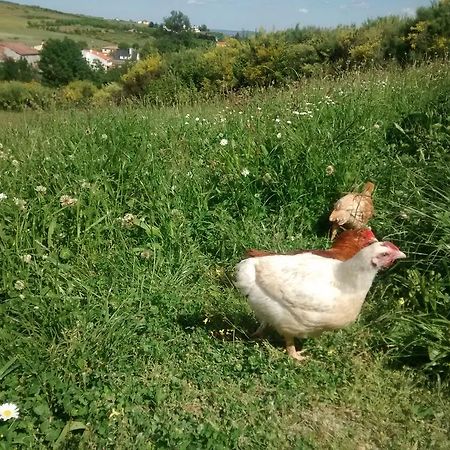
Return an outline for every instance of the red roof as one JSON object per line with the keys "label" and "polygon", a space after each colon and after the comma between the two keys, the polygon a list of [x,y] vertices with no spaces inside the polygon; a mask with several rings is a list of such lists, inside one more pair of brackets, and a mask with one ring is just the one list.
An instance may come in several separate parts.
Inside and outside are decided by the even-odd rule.
{"label": "red roof", "polygon": [[110,56],[105,54],[105,53],[100,52],[95,50],[88,50],[86,51],[97,57],[106,61],[110,61],[112,60]]}
{"label": "red roof", "polygon": [[22,56],[34,55],[38,55],[39,53],[40,52],[35,49],[27,46],[21,43],[11,42],[0,42],[0,47],[1,47],[7,48]]}

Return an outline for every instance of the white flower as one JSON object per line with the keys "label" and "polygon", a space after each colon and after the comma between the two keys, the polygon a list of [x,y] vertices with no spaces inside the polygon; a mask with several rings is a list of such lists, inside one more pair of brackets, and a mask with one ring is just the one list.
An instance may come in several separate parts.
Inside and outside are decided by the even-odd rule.
{"label": "white flower", "polygon": [[250,173],[248,169],[246,168],[244,168],[241,172],[241,174],[245,177],[247,177]]}
{"label": "white flower", "polygon": [[331,175],[335,172],[335,167],[332,165],[328,165],[325,170],[326,174],[326,175],[330,176]]}
{"label": "white flower", "polygon": [[14,285],[14,287],[15,289],[20,291],[24,289],[25,289],[25,283],[21,280],[17,280]]}
{"label": "white flower", "polygon": [[189,122],[185,122],[185,125],[189,125]]}
{"label": "white flower", "polygon": [[103,140],[105,140],[109,137],[107,135],[103,133],[101,136],[102,141]]}
{"label": "white flower", "polygon": [[61,207],[72,206],[76,205],[78,201],[78,199],[77,198],[73,198],[68,195],[62,195],[60,198],[60,203]]}
{"label": "white flower", "polygon": [[25,200],[18,198],[14,197],[13,200],[16,206],[22,211],[26,210],[26,208],[27,202]]}
{"label": "white flower", "polygon": [[199,121],[200,119],[201,118],[197,117],[196,116],[195,121]]}
{"label": "white flower", "polygon": [[0,201],[6,200],[8,198],[6,194],[4,193],[0,193]]}
{"label": "white flower", "polygon": [[149,259],[151,257],[152,253],[150,250],[146,249],[147,250],[143,250],[140,254],[140,257],[143,259]]}
{"label": "white flower", "polygon": [[377,123],[376,123],[372,126],[376,129],[379,129],[380,127],[381,126]]}
{"label": "white flower", "polygon": [[221,138],[220,145],[222,146],[226,146],[228,144],[228,140],[224,138],[222,140]]}
{"label": "white flower", "polygon": [[18,167],[19,165],[19,161],[18,161],[14,159],[14,160],[11,161],[11,162],[14,167]]}
{"label": "white flower", "polygon": [[287,120],[287,124],[291,124],[293,123],[289,120]]}
{"label": "white flower", "polygon": [[277,132],[277,138],[281,138],[282,135],[280,131],[278,134]]}
{"label": "white flower", "polygon": [[123,218],[119,219],[121,220],[121,226],[124,228],[130,229],[131,228],[136,224],[137,219],[134,215],[130,213],[126,213]]}
{"label": "white flower", "polygon": [[276,123],[279,123],[280,121],[279,117],[278,119],[277,117],[275,120]]}
{"label": "white flower", "polygon": [[299,115],[301,113],[298,111],[293,111],[294,116],[295,115]]}
{"label": "white flower", "polygon": [[46,194],[47,188],[43,186],[39,185],[35,187],[35,191],[38,193],[42,194]]}
{"label": "white flower", "polygon": [[4,421],[6,421],[13,418],[15,419],[19,418],[19,409],[16,404],[10,403],[5,403],[1,405],[0,406],[0,419]]}
{"label": "white flower", "polygon": [[21,256],[21,260],[26,263],[29,264],[30,264],[32,260],[32,256],[30,254],[26,254],[26,255]]}

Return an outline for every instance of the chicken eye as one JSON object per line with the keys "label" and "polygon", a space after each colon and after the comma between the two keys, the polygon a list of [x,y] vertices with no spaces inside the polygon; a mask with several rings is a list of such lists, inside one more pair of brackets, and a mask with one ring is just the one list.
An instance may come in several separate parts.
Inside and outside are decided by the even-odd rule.
{"label": "chicken eye", "polygon": [[389,253],[387,252],[383,252],[381,256],[383,257],[387,257]]}

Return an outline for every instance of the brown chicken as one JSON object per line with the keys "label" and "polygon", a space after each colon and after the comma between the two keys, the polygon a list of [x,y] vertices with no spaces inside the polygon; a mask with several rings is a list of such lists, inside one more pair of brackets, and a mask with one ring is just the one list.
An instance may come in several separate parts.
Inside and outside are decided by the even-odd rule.
{"label": "brown chicken", "polygon": [[292,255],[304,253],[311,253],[316,255],[339,260],[344,261],[355,255],[358,251],[376,241],[377,239],[372,231],[368,228],[363,228],[356,230],[346,230],[339,234],[335,240],[334,240],[330,249],[320,249],[312,250],[298,249],[283,253],[280,253],[263,250],[251,249],[247,250],[245,255],[247,258],[252,257],[256,257],[269,256],[279,254]]}
{"label": "brown chicken", "polygon": [[373,216],[374,212],[372,196],[375,186],[372,182],[366,182],[363,191],[360,193],[349,193],[337,201],[332,212],[329,217],[329,221],[332,223],[331,228],[331,240],[335,238],[339,228],[352,229],[359,229],[364,227]]}

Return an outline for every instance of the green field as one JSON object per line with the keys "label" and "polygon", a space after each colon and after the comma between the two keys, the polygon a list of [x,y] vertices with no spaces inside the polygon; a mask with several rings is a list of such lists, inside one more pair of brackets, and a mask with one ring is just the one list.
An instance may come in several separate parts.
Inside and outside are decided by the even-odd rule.
{"label": "green field", "polygon": [[[100,28],[92,27],[83,25],[83,21],[90,18],[87,16],[83,16],[63,13],[33,6],[27,6],[6,2],[0,1],[0,41],[16,41],[31,45],[37,45],[50,38],[57,39],[63,39],[66,37],[78,42],[79,41],[87,42],[88,46],[96,48],[105,45],[109,45],[116,44],[120,42],[140,42],[149,36],[141,36],[138,32],[120,31],[113,28],[118,25],[126,25],[131,29],[140,30],[141,26],[135,23],[128,23],[124,21],[114,21],[98,19],[103,22]],[[57,27],[57,31],[50,31],[45,29],[35,28],[28,25],[28,21],[35,22],[43,21],[50,23],[56,20],[68,20],[72,19],[79,21],[80,25],[72,28],[77,28],[79,32],[75,32],[68,27]]]}
{"label": "green field", "polygon": [[[445,62],[404,70],[350,72],[339,80],[309,80],[289,88],[233,97],[230,101],[156,109],[142,106],[82,111],[1,113],[0,191],[8,197],[0,202],[0,237],[2,273],[0,296],[0,403],[12,402],[20,406],[20,419],[0,423],[0,448],[238,449],[448,449],[450,412],[448,365],[448,256],[450,229],[448,188],[450,131],[450,68]],[[248,337],[258,326],[247,304],[231,284],[233,268],[247,247],[278,249],[328,247],[326,218],[332,204],[343,193],[359,187],[369,178],[376,183],[374,230],[379,238],[393,240],[409,258],[377,278],[356,325],[304,343],[311,359],[299,365],[285,355],[282,340],[274,333],[257,342]],[[63,195],[78,199],[74,205],[60,206]]]}

